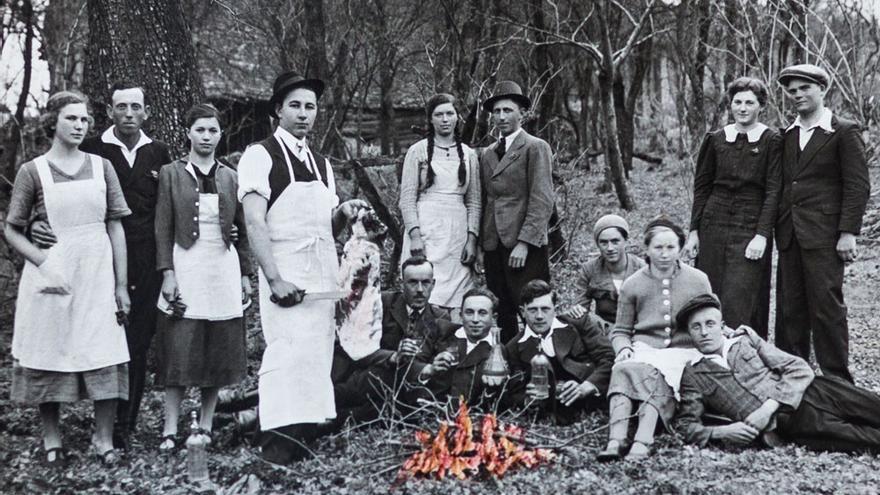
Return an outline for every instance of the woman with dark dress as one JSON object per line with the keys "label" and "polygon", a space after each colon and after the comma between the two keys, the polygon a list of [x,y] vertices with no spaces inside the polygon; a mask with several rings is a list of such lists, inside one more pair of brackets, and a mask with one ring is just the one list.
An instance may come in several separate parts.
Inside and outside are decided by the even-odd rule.
{"label": "woman with dark dress", "polygon": [[726,321],[733,329],[740,325],[750,326],[763,338],[767,338],[768,329],[772,231],[775,224],[781,184],[781,134],[758,121],[759,115],[766,103],[768,92],[766,85],[757,79],[743,77],[732,82],[727,90],[728,103],[735,122],[707,135],[699,152],[695,179],[690,231],[684,250],[686,256],[696,257],[696,267],[706,273],[724,308]]}
{"label": "woman with dark dress", "polygon": [[[164,276],[158,306],[165,316],[159,316],[158,329],[160,363],[159,378],[165,387],[165,422],[160,450],[171,450],[178,446],[177,430],[181,403],[186,387],[199,387],[201,391],[200,429],[209,434],[220,387],[237,383],[244,378],[246,371],[245,334],[242,305],[251,295],[249,252],[242,209],[237,197],[238,178],[235,171],[215,159],[214,153],[222,132],[217,109],[208,104],[196,104],[185,116],[191,148],[188,156],[164,166],[159,174],[159,192],[156,213],[157,267]],[[237,249],[234,245],[237,230]]]}

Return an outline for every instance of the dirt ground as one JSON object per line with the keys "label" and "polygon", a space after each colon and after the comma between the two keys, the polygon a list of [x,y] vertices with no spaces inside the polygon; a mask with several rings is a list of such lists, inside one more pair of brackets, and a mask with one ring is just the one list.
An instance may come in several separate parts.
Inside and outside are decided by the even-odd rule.
{"label": "dirt ground", "polygon": [[[866,455],[812,453],[790,445],[776,450],[704,448],[685,447],[676,435],[660,435],[657,455],[642,463],[597,464],[593,458],[605,439],[607,417],[599,412],[569,427],[525,422],[528,434],[551,445],[575,439],[554,464],[533,470],[512,472],[499,481],[411,480],[396,488],[399,493],[500,493],[515,494],[538,493],[878,493],[880,487],[880,458]],[[148,384],[140,426],[125,463],[110,470],[88,454],[92,409],[86,402],[63,408],[62,422],[65,444],[73,458],[65,470],[52,470],[42,466],[39,422],[35,407],[21,407],[9,402],[11,321],[3,321],[0,334],[0,493],[189,493],[193,487],[186,483],[185,451],[163,456],[156,449],[160,441],[163,394]],[[315,457],[284,468],[265,464],[230,426],[217,424],[209,462],[216,493],[320,493],[355,494],[388,492],[406,453],[401,445],[412,441],[412,430],[394,423],[378,423],[369,428],[350,428],[314,444]],[[851,368],[858,384],[880,393],[880,326],[876,298],[880,266],[880,240],[861,239],[859,260],[847,267],[845,293],[850,312]],[[568,218],[565,230],[573,244],[569,258],[554,268],[554,281],[563,296],[563,306],[572,300],[576,267],[594,251],[589,228],[600,214],[618,211],[613,195],[595,193],[602,180],[601,171],[581,172],[560,167],[557,172],[567,184],[560,191]],[[631,183],[639,208],[628,215],[635,238],[650,218],[663,213],[684,224],[689,210],[688,177],[671,164],[657,170],[648,170],[639,162]],[[258,325],[249,313],[250,377],[244,388],[253,382],[261,348]],[[197,406],[192,394],[184,404],[186,412]],[[878,170],[872,169],[872,183],[877,184]],[[873,197],[870,210],[878,208]]]}

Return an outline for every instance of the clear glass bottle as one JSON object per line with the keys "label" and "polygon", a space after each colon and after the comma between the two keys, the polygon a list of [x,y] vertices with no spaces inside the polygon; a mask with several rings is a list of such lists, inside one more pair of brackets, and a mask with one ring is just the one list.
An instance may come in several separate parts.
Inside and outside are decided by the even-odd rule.
{"label": "clear glass bottle", "polygon": [[549,359],[539,345],[537,354],[530,360],[531,370],[531,378],[530,383],[534,388],[534,397],[538,400],[543,400],[549,398],[549,392],[551,365]]}
{"label": "clear glass bottle", "polygon": [[191,432],[186,441],[187,459],[187,465],[189,480],[193,483],[201,483],[210,481],[207,463],[207,447],[209,440],[207,436],[202,433],[199,426],[197,413],[194,410],[191,414],[192,421],[190,426]]}
{"label": "clear glass bottle", "polygon": [[493,343],[489,357],[484,365],[483,372],[484,376],[502,379],[508,377],[508,364],[504,357],[503,351],[503,347],[500,341],[500,334],[501,330],[498,326],[490,329]]}

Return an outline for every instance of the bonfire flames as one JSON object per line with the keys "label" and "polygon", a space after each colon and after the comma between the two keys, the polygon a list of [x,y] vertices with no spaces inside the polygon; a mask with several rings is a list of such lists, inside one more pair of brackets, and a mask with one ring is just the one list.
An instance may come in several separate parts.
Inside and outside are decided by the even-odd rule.
{"label": "bonfire flames", "polygon": [[529,449],[525,448],[526,441],[522,428],[514,425],[500,425],[494,414],[483,415],[479,429],[476,431],[466,403],[462,399],[454,425],[442,421],[436,436],[427,431],[417,431],[416,438],[422,449],[414,454],[405,462],[398,475],[398,483],[417,476],[443,478],[447,476],[454,476],[461,479],[483,475],[501,477],[510,470],[519,467],[533,468],[543,463],[551,462],[556,455],[550,450],[541,448]]}

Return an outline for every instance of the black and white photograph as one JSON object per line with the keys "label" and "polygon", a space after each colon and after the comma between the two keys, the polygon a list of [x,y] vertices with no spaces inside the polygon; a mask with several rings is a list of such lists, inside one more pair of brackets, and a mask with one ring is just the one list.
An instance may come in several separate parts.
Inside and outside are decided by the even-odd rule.
{"label": "black and white photograph", "polygon": [[880,177],[880,0],[156,0],[5,0],[0,11],[0,493],[179,494],[255,495],[260,494],[877,494],[880,488],[880,204],[874,180]]}

